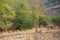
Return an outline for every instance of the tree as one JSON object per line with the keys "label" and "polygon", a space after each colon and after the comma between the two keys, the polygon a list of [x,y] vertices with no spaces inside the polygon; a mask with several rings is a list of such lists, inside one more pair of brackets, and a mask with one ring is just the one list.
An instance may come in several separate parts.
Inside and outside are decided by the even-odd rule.
{"label": "tree", "polygon": [[29,16],[30,15],[32,15],[31,9],[28,2],[26,1],[28,0],[1,0],[1,2],[2,2],[9,5],[10,6],[14,9],[15,9],[16,14],[18,14],[18,15],[23,13]]}
{"label": "tree", "polygon": [[13,20],[15,17],[15,10],[14,12],[13,8],[8,5],[1,2],[0,3],[0,29],[5,31],[9,29],[9,27],[10,29],[13,24],[14,23],[10,21],[14,21]]}
{"label": "tree", "polygon": [[50,20],[48,17],[43,14],[40,14],[39,19],[39,27],[41,25],[45,26],[49,24]]}
{"label": "tree", "polygon": [[39,21],[40,11],[38,10],[34,7],[32,7],[32,19],[34,23],[34,26],[38,26],[39,25]]}

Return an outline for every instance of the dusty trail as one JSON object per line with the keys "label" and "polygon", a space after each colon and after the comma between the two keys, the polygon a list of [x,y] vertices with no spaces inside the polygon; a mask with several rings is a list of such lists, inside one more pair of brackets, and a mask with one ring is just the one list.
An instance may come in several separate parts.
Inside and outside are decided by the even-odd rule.
{"label": "dusty trail", "polygon": [[0,33],[0,40],[60,40],[60,29],[53,29],[41,28],[37,28],[37,30],[35,29],[33,29],[25,31],[18,31],[20,30],[13,32],[6,32]]}

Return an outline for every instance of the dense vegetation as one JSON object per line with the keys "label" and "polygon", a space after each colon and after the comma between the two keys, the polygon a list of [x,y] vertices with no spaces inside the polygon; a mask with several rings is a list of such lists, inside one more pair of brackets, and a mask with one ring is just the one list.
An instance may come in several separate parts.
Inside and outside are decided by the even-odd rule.
{"label": "dense vegetation", "polygon": [[60,16],[57,16],[52,18],[52,22],[55,26],[57,26],[55,25],[60,26]]}
{"label": "dense vegetation", "polygon": [[[50,23],[50,19],[41,13],[39,12],[41,11],[37,11],[39,10],[34,7],[30,7],[29,3],[25,0],[0,0],[0,30],[2,31],[13,30],[20,29],[18,30],[26,29],[30,29],[34,27],[39,27],[40,25],[44,25],[45,26],[49,24]],[[56,19],[52,19],[53,23],[55,22],[53,21],[59,21],[60,19],[54,20]]]}

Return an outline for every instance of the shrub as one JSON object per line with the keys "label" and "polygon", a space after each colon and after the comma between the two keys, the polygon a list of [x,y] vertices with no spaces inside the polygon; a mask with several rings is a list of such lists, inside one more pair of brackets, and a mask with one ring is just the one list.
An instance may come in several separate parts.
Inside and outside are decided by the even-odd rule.
{"label": "shrub", "polygon": [[32,7],[32,17],[34,24],[34,26],[37,26],[35,27],[39,26],[39,19],[40,11],[34,7]]}
{"label": "shrub", "polygon": [[16,22],[13,28],[16,29],[28,29],[33,28],[33,24],[34,26],[32,19],[31,19],[25,15],[20,15],[20,16],[16,18]]}
{"label": "shrub", "polygon": [[42,14],[40,14],[39,21],[39,25],[44,25],[44,26],[49,24],[50,21],[49,18]]}
{"label": "shrub", "polygon": [[57,16],[52,18],[52,23],[55,25],[60,26],[60,16]]}
{"label": "shrub", "polygon": [[13,20],[15,17],[15,12],[12,7],[8,6],[10,5],[5,4],[2,2],[0,2],[0,29],[4,31],[8,30],[10,27],[11,29],[11,27],[13,24],[14,23],[10,21],[14,21]]}
{"label": "shrub", "polygon": [[15,12],[12,7],[8,6],[10,5],[5,4],[2,2],[0,2],[0,16],[4,19],[14,19],[15,17]]}
{"label": "shrub", "polygon": [[9,21],[5,21],[4,23],[4,21],[0,21],[0,30],[5,31],[9,30],[9,29],[12,27],[13,23]]}
{"label": "shrub", "polygon": [[38,26],[43,25],[44,25],[44,26],[49,24],[50,20],[49,18],[41,13],[40,12],[40,11],[33,7],[32,8],[32,16],[34,24],[34,26],[40,25]]}

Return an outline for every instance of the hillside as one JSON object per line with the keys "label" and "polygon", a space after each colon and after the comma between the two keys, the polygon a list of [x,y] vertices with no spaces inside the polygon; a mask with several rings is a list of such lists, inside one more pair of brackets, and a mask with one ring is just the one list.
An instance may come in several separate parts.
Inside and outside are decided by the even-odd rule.
{"label": "hillside", "polygon": [[51,1],[53,0],[46,0],[48,1],[44,0],[0,0],[0,40],[60,40],[60,16],[58,16],[51,18],[49,17],[55,16],[55,13],[58,14],[60,13],[60,6],[56,6],[58,5],[60,1],[58,0],[57,1],[55,0]]}
{"label": "hillside", "polygon": [[[60,15],[60,10],[59,12],[60,9],[60,5],[59,7],[60,3],[60,0],[28,0],[31,6],[38,8],[40,11],[49,17],[56,16],[56,15]],[[45,4],[46,2],[46,6]],[[47,6],[49,7],[46,7]]]}

